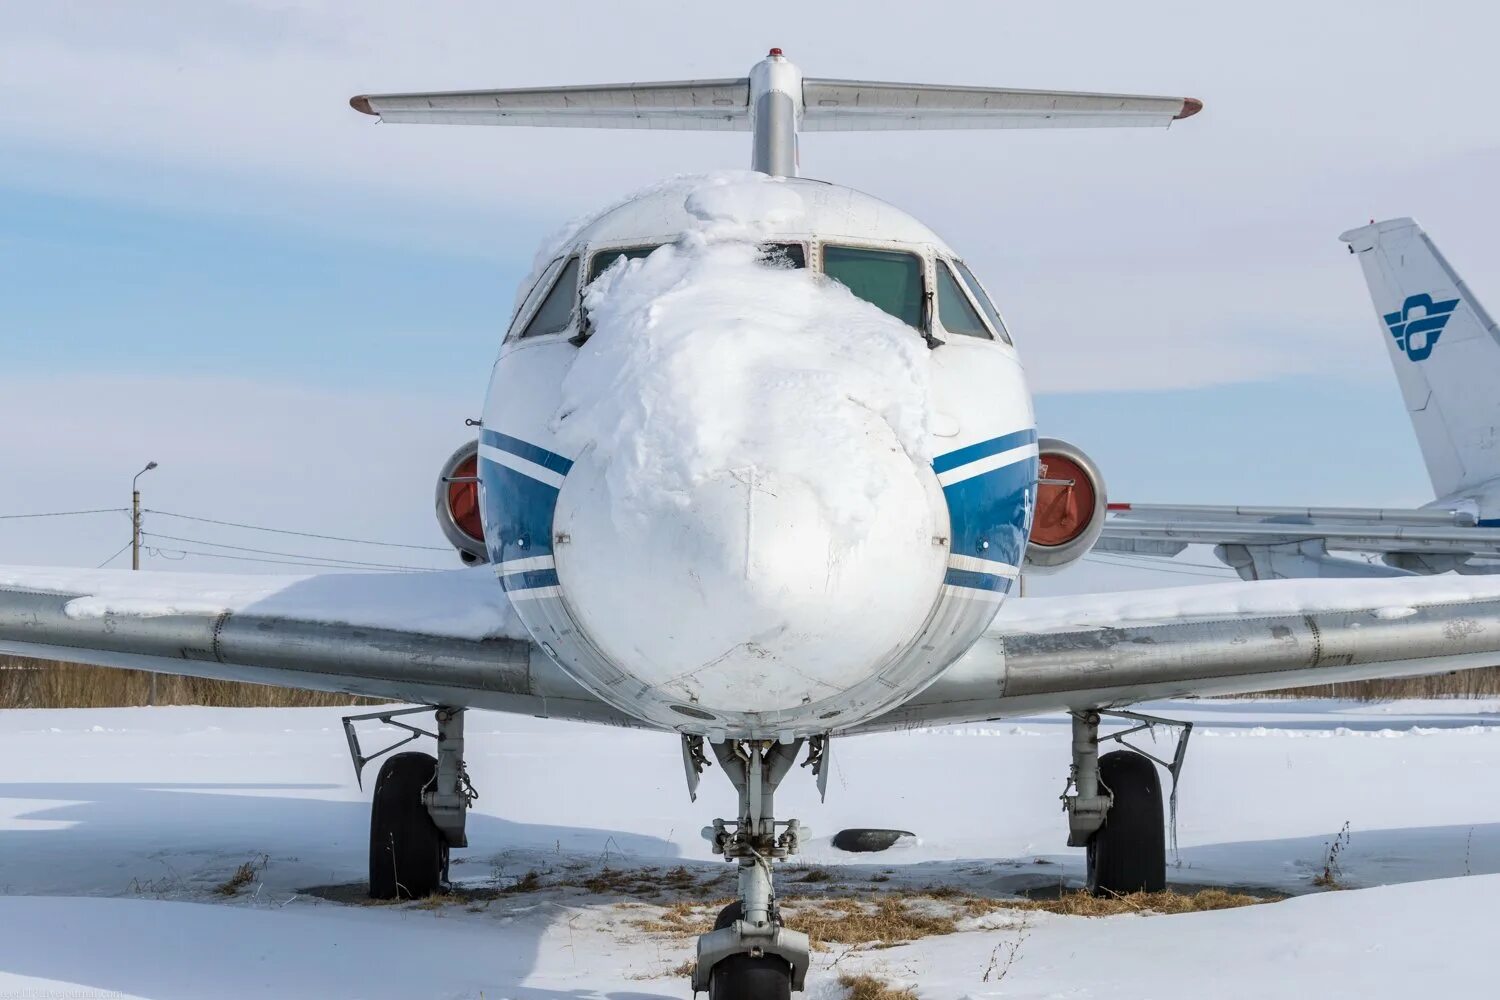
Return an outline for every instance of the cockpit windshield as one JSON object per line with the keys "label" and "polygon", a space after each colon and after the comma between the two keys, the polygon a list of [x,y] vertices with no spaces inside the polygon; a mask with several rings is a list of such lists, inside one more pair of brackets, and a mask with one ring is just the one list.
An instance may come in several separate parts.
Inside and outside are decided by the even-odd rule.
{"label": "cockpit windshield", "polygon": [[774,267],[779,267],[789,269],[806,269],[806,251],[803,243],[768,243],[761,246],[761,258],[762,262]]}
{"label": "cockpit windshield", "polygon": [[602,250],[594,254],[589,269],[588,282],[592,282],[607,270],[617,261],[623,259],[628,260],[641,259],[647,257],[655,251],[660,248],[661,244],[633,247]]}
{"label": "cockpit windshield", "polygon": [[956,266],[962,274],[973,297],[984,311],[995,331],[1006,344],[1013,343],[1008,331],[993,303],[989,298],[981,285],[966,265],[961,261],[955,261]]}
{"label": "cockpit windshield", "polygon": [[844,285],[856,296],[915,328],[921,329],[923,317],[923,302],[922,259],[914,253],[843,246],[825,245],[822,252],[824,273]]}

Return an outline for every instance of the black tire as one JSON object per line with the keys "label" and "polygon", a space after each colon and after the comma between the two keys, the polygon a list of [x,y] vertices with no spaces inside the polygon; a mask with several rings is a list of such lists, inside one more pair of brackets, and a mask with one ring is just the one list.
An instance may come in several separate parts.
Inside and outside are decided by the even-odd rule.
{"label": "black tire", "polygon": [[435,776],[436,759],[427,753],[408,752],[394,755],[381,767],[375,785],[371,809],[369,875],[369,896],[375,899],[418,899],[430,896],[440,888],[447,874],[448,845],[421,801],[422,792]]}
{"label": "black tire", "polygon": [[1090,839],[1087,846],[1088,889],[1095,896],[1121,895],[1137,892],[1160,892],[1166,888],[1166,859],[1161,786],[1156,764],[1136,752],[1121,750],[1102,755],[1099,760],[1100,781],[1112,794],[1114,800],[1103,825]]}
{"label": "black tire", "polygon": [[[715,966],[710,977],[710,1000],[789,1000],[791,992],[791,966],[782,959],[772,956],[756,958],[746,954],[725,958]],[[731,926],[742,917],[742,902],[735,901],[722,909],[715,920],[714,929],[719,930]]]}
{"label": "black tire", "polygon": [[745,954],[737,954],[724,959],[714,966],[710,979],[709,1000],[791,1000],[791,966],[785,961],[772,955],[758,958]]}
{"label": "black tire", "polygon": [[734,901],[722,909],[716,918],[713,929],[718,930],[731,926],[741,918],[743,910],[741,901]]}

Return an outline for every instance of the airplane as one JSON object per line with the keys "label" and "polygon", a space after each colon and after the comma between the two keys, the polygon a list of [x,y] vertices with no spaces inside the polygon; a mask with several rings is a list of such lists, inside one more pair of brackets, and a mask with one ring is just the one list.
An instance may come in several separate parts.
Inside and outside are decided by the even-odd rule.
{"label": "airplane", "polygon": [[[1495,389],[1500,386],[1500,328],[1418,223],[1409,218],[1396,218],[1353,229],[1340,236],[1360,262],[1375,307],[1381,340],[1386,344],[1436,498],[1416,509],[1113,503],[1096,547],[1099,551],[1173,557],[1192,544],[1214,544],[1216,556],[1247,580],[1317,577],[1390,577],[1443,573],[1500,574],[1500,412]],[[1378,554],[1380,563],[1330,552]]]}
{"label": "airplane", "polygon": [[[1061,795],[1070,845],[1085,848],[1088,888],[1102,894],[1165,888],[1163,778],[1179,775],[1191,727],[1182,725],[1170,759],[1136,753],[1123,737],[1171,722],[1128,708],[1147,699],[1248,692],[1305,683],[1438,673],[1492,663],[1500,649],[1500,584],[1482,578],[1225,584],[1141,593],[1005,601],[1021,572],[1057,571],[1087,554],[1103,525],[1108,495],[1098,466],[1074,445],[1040,436],[1010,330],[959,252],[913,216],[864,192],[798,175],[799,132],[963,128],[1169,126],[1200,111],[1197,99],[813,79],[774,49],[743,78],[592,87],[356,96],[353,108],[387,122],[749,131],[753,170],[674,178],[601,211],[549,248],[523,287],[495,361],[477,435],[444,464],[436,486],[437,516],[468,568],[436,573],[254,577],[17,567],[0,569],[0,650],[45,658],[342,692],[408,704],[347,717],[343,725],[356,772],[384,756],[372,789],[369,892],[379,898],[423,897],[445,884],[450,849],[463,846],[473,787],[464,759],[464,713],[476,709],[656,730],[680,741],[686,786],[694,801],[703,770],[715,761],[737,791],[737,812],[704,828],[713,852],[737,866],[737,898],[698,941],[691,986],[717,1000],[784,1000],[808,982],[809,937],[782,922],[773,872],[812,836],[799,820],[777,814],[774,794],[801,762],[825,795],[833,745],[847,736],[1057,711],[1071,716],[1071,761]],[[366,753],[359,728],[376,720],[404,731],[397,745]],[[600,780],[629,780],[629,762],[599,760]],[[393,751],[430,737],[436,752]]]}

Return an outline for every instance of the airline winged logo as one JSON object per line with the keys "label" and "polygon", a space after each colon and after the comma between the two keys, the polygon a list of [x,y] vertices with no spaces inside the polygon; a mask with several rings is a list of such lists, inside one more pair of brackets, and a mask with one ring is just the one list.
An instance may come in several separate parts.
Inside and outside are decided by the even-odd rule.
{"label": "airline winged logo", "polygon": [[1459,303],[1459,299],[1435,302],[1430,294],[1416,294],[1406,298],[1400,311],[1384,314],[1384,319],[1398,345],[1412,362],[1421,362],[1429,357],[1449,319]]}

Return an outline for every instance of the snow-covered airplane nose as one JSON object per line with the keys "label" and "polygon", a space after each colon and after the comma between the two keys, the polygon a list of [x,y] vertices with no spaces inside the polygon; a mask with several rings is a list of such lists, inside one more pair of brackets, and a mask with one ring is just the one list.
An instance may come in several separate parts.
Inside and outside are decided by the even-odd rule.
{"label": "snow-covered airplane nose", "polygon": [[587,638],[611,664],[656,698],[714,713],[776,713],[826,703],[874,676],[920,634],[942,584],[946,557],[942,497],[931,474],[907,457],[882,421],[871,413],[868,452],[861,459],[876,471],[881,493],[853,523],[831,516],[818,469],[746,467],[710,474],[664,504],[639,509],[619,497],[630,489],[629,476],[612,475],[609,456],[590,451],[578,458],[560,492],[556,514],[556,566],[563,596]]}

